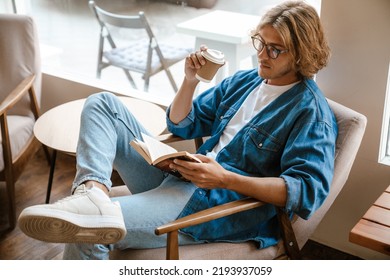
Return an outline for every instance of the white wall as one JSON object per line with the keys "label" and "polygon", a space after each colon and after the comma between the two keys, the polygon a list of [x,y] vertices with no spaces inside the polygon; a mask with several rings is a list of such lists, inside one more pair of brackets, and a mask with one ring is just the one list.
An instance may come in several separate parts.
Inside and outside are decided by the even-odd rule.
{"label": "white wall", "polygon": [[329,66],[318,75],[317,80],[320,86],[328,97],[366,115],[368,119],[368,124],[362,144],[348,181],[345,187],[316,232],[313,239],[337,249],[368,259],[381,259],[390,257],[348,242],[349,231],[377,198],[386,188],[390,183],[390,167],[378,163],[378,156],[387,79],[390,55],[390,0],[322,0],[321,16],[328,34],[332,50],[332,58]]}

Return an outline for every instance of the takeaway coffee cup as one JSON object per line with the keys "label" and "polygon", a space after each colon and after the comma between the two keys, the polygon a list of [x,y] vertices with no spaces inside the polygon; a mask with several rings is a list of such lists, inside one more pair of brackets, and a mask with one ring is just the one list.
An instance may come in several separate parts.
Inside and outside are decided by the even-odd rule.
{"label": "takeaway coffee cup", "polygon": [[197,71],[196,76],[197,79],[204,82],[209,83],[213,78],[217,72],[219,68],[225,64],[225,60],[224,55],[223,53],[217,50],[211,49],[207,49],[206,51],[202,51],[201,54],[206,60],[206,64],[204,65]]}

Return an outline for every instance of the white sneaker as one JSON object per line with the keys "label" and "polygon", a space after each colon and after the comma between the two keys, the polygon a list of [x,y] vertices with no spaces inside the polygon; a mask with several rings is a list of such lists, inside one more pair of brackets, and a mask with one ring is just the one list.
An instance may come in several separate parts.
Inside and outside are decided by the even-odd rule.
{"label": "white sneaker", "polygon": [[84,185],[80,185],[71,196],[65,198],[53,204],[47,204],[31,206],[23,210],[19,217],[18,222],[20,229],[27,235],[31,237],[45,242],[62,243],[82,243],[105,244],[112,244],[124,238],[126,234],[126,230],[119,202],[112,202],[108,196],[100,189],[96,187],[88,189]]}

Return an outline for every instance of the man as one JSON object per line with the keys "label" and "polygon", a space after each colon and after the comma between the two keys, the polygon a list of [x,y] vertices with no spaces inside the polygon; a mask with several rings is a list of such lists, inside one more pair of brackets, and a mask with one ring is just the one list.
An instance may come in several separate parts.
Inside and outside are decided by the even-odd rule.
{"label": "man", "polygon": [[[165,246],[165,238],[154,234],[155,227],[194,212],[248,196],[267,202],[265,206],[204,224],[183,229],[178,236],[180,244],[224,241],[239,242],[254,240],[262,248],[275,244],[278,239],[278,226],[274,205],[284,207],[287,212],[296,214],[306,219],[319,207],[327,196],[332,179],[337,125],[325,98],[312,78],[321,69],[327,64],[330,52],[317,13],[311,6],[299,1],[282,3],[266,13],[252,35],[252,40],[258,56],[258,67],[252,70],[240,71],[200,95],[193,101],[194,90],[199,82],[194,75],[206,62],[198,50],[185,59],[185,79],[167,111],[167,125],[171,132],[185,138],[211,136],[197,151],[197,156],[203,163],[197,163],[175,160],[171,167],[180,172],[189,182],[181,180],[150,166],[130,147],[129,142],[135,138],[142,138],[141,133],[147,133],[132,115],[112,94],[104,93],[94,95],[88,98],[82,114],[80,135],[77,153],[77,172],[73,185],[73,195],[51,205],[39,205],[26,208],[19,217],[19,225],[27,235],[44,241],[69,243],[65,248],[64,259],[107,259],[110,248],[152,248]],[[106,196],[111,187],[110,176],[113,165],[134,195],[117,199],[113,202]]]}

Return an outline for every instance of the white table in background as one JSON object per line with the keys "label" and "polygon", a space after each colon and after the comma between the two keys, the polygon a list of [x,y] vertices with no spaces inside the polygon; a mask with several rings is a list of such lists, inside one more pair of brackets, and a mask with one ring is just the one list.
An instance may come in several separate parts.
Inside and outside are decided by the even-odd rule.
{"label": "white table in background", "polygon": [[[207,45],[210,48],[217,49],[225,53],[225,56],[228,63],[221,70],[225,68],[230,76],[240,68],[240,64],[242,60],[251,56],[253,65],[257,65],[256,51],[253,47],[250,39],[251,31],[255,29],[260,20],[260,16],[256,16],[232,12],[216,10],[211,12],[178,24],[176,27],[177,32],[189,35],[195,36],[195,49],[198,49],[201,44]],[[220,70],[216,78],[217,83],[226,76]]]}

